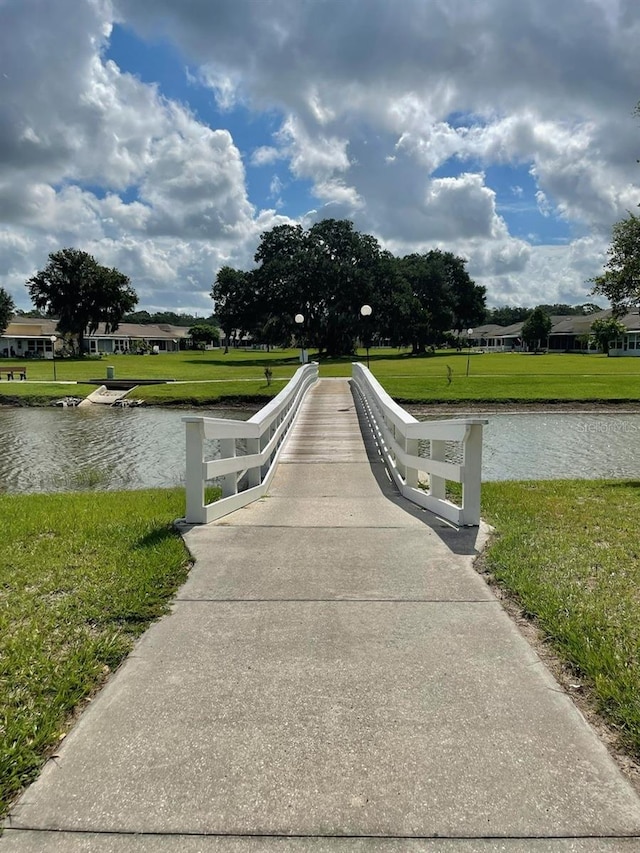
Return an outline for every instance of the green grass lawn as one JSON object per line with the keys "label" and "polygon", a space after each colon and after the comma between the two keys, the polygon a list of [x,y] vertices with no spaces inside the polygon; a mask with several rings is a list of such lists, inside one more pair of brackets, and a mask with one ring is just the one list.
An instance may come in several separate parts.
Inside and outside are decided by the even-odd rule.
{"label": "green grass lawn", "polygon": [[[276,377],[291,377],[299,365],[298,358],[299,351],[292,349],[272,352],[232,350],[227,354],[221,349],[209,351],[192,351],[144,356],[132,355],[105,356],[101,358],[89,357],[82,359],[56,359],[56,380],[80,381],[106,377],[107,366],[114,366],[116,378],[160,378],[193,381],[221,379],[225,380],[245,378],[256,379],[264,378],[264,369],[268,364]],[[49,381],[53,380],[53,362],[49,360],[29,360],[7,359],[6,363],[26,365],[28,381]],[[6,380],[1,380],[0,390],[4,389]],[[14,380],[10,385],[20,384],[19,380]]]}
{"label": "green grass lawn", "polygon": [[[493,353],[471,353],[467,377],[467,354],[450,351],[414,358],[406,351],[373,349],[371,353],[371,370],[390,394],[401,402],[413,402],[586,400],[637,401],[640,397],[640,358],[610,358],[600,355]],[[181,385],[138,388],[132,395],[155,405],[198,405],[245,399],[267,400],[278,392],[299,367],[298,350],[279,350],[274,352],[214,350],[209,352],[185,352],[154,356],[123,355],[109,358],[76,360],[62,359],[56,362],[57,380],[78,381],[106,378],[106,366],[113,366],[118,379],[171,379],[179,381]],[[0,402],[19,402],[36,405],[67,395],[86,396],[90,389],[84,385],[52,384],[52,361],[34,361],[28,364],[29,382],[0,382]],[[324,360],[320,367],[320,376],[351,376],[351,358]],[[267,365],[273,371],[273,384],[268,387],[263,374]],[[357,355],[364,361],[364,352]]]}
{"label": "green grass lawn", "polygon": [[[574,400],[635,401],[640,400],[640,358],[610,358],[600,355],[492,353],[470,355],[467,377],[467,354],[450,351],[439,352],[432,356],[413,357],[406,351],[373,349],[370,362],[372,371],[389,393],[401,402],[510,401]],[[299,366],[297,349],[268,353],[260,351],[230,351],[186,352],[153,356],[118,356],[105,359],[63,360],[56,362],[58,379],[73,381],[105,378],[107,366],[114,366],[116,378],[165,378],[179,381],[173,388],[160,386],[139,388],[131,395],[157,405],[185,404],[195,405],[254,398],[261,402],[279,391]],[[67,395],[87,396],[90,387],[52,383],[52,362],[35,361],[28,364],[29,381],[0,382],[0,402],[9,403],[37,404]],[[351,376],[351,358],[322,361],[320,376]],[[273,384],[267,388],[264,371],[267,366],[273,371]],[[357,355],[364,361],[364,352]]]}
{"label": "green grass lawn", "polygon": [[483,483],[483,516],[497,528],[497,536],[486,555],[487,567],[500,584],[513,593],[526,613],[534,617],[562,659],[568,662],[592,690],[599,711],[619,735],[621,744],[640,761],[640,548],[638,542],[638,518],[640,514],[640,482],[619,481],[558,481],[513,483]]}
{"label": "green grass lawn", "polygon": [[172,529],[172,521],[184,514],[184,489],[108,493],[12,496],[0,495],[0,732],[0,815],[5,812],[12,797],[36,775],[44,757],[64,736],[72,710],[88,696],[120,662],[149,623],[166,611],[168,602],[188,573],[189,558],[180,536]]}

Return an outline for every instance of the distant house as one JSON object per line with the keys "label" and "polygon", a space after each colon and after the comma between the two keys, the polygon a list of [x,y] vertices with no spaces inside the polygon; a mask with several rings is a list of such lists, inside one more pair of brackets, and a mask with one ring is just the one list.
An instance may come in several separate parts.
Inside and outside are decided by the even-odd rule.
{"label": "distant house", "polygon": [[244,333],[239,330],[232,330],[228,333],[221,329],[219,330],[220,338],[220,346],[224,347],[241,348],[247,348],[253,346],[254,342],[253,337],[247,333]]}
{"label": "distant house", "polygon": [[[569,316],[553,318],[554,324],[549,336],[549,349],[555,351],[575,351],[585,349],[584,339],[588,337],[593,321],[601,319],[608,319],[613,315],[610,308],[588,315]],[[616,340],[609,343],[609,355],[614,357],[619,356],[640,356],[640,316],[637,311],[618,318],[619,322],[627,329],[626,333]]]}
{"label": "distant house", "polygon": [[507,327],[503,327],[495,324],[489,324],[477,327],[473,331],[470,340],[476,346],[484,350],[497,352],[514,351],[519,351],[522,347],[522,343],[521,332],[523,323],[521,322]]}
{"label": "distant house", "polygon": [[588,344],[584,344],[589,335],[591,326],[595,320],[609,318],[612,310],[608,309],[588,315],[569,315],[552,317],[552,328],[549,334],[548,341],[549,351],[562,352],[582,351],[588,348]]}
{"label": "distant house", "polygon": [[[190,339],[188,328],[166,324],[150,325],[122,323],[115,332],[106,333],[104,324],[100,324],[96,332],[85,337],[85,349],[90,354],[111,354],[134,352],[141,348],[157,348],[157,352],[175,352],[185,347]],[[12,319],[4,333],[0,338],[0,357],[19,358],[53,358],[53,345],[51,338],[56,335],[55,348],[57,354],[62,348],[62,340],[56,330],[57,321],[53,319],[42,319],[17,316]]]}
{"label": "distant house", "polygon": [[503,348],[503,342],[502,337],[503,327],[495,324],[486,324],[475,328],[470,338],[474,345],[488,351],[501,351]]}
{"label": "distant house", "polygon": [[[12,319],[4,333],[0,338],[0,356],[12,358],[53,358],[53,345],[51,338],[56,335],[56,320],[30,318],[18,316]],[[56,351],[60,348],[60,341],[55,341]]]}
{"label": "distant house", "polygon": [[[572,352],[589,350],[588,338],[593,321],[600,319],[608,319],[612,313],[610,308],[587,315],[567,315],[551,316],[552,327],[545,343],[550,352]],[[477,327],[470,338],[474,345],[488,351],[509,352],[527,350],[522,338],[523,321],[506,327],[490,324]],[[640,356],[640,314],[630,313],[618,319],[628,332],[617,340],[610,343],[609,355],[614,356]]]}
{"label": "distant house", "polygon": [[104,324],[100,324],[97,331],[85,338],[85,344],[90,354],[104,354],[134,352],[142,346],[150,348],[157,348],[157,352],[175,352],[179,350],[181,341],[184,342],[182,348],[185,348],[186,341],[190,340],[188,327],[175,326],[167,324],[153,325],[122,323],[115,332],[106,333]]}
{"label": "distant house", "polygon": [[618,319],[622,325],[626,327],[627,333],[622,337],[610,342],[609,347],[609,355],[613,357],[627,356],[631,356],[635,357],[640,356],[640,315],[637,313],[632,313]]}

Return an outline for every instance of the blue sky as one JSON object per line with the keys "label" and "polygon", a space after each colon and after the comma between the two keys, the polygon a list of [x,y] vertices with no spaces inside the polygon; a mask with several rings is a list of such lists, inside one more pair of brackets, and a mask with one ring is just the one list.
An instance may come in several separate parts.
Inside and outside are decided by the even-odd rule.
{"label": "blue sky", "polygon": [[[189,65],[187,60],[172,43],[164,39],[146,42],[129,29],[116,24],[112,31],[104,58],[114,60],[122,71],[132,74],[147,84],[157,85],[163,96],[177,101],[188,107],[198,120],[211,127],[229,130],[246,166],[246,184],[250,201],[259,208],[270,208],[280,198],[282,205],[278,212],[293,218],[302,217],[318,203],[312,196],[312,181],[298,178],[293,180],[284,161],[262,166],[251,163],[251,154],[258,148],[272,145],[284,118],[283,113],[275,110],[254,112],[239,103],[225,110],[219,108],[212,90],[197,81],[198,69]],[[274,177],[278,179],[282,190],[274,197]]]}
{"label": "blue sky", "polygon": [[325,217],[348,218],[397,255],[441,247],[466,257],[473,278],[486,286],[489,305],[591,301],[588,279],[602,271],[612,224],[639,205],[640,120],[632,114],[640,95],[640,13],[632,0],[520,0],[459,0],[404,0],[401,16],[392,0],[190,0],[5,0],[0,9],[0,281],[20,307],[30,307],[24,283],[58,247],[73,245],[128,273],[144,308],[208,312],[211,285],[222,264],[249,268],[261,233],[284,222],[311,223]]}

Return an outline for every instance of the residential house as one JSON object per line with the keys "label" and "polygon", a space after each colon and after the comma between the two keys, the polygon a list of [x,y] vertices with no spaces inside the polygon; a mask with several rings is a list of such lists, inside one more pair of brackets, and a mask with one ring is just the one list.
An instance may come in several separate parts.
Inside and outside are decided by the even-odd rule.
{"label": "residential house", "polygon": [[[175,352],[186,346],[189,340],[188,327],[165,324],[150,325],[122,323],[115,332],[106,332],[104,324],[100,324],[96,332],[85,336],[85,348],[89,354],[114,354],[137,351],[142,348],[149,349],[159,352]],[[17,315],[13,317],[4,333],[0,338],[0,357],[19,358],[53,358],[53,346],[58,354],[62,349],[62,340],[56,330],[57,320],[51,319],[31,318]],[[52,343],[52,337],[57,339]]]}
{"label": "residential house", "polygon": [[611,310],[607,309],[602,311],[587,315],[569,315],[552,317],[552,327],[548,339],[548,350],[555,352],[566,352],[583,351],[589,349],[588,338],[592,323],[598,319],[608,319],[611,315]]}
{"label": "residential house", "polygon": [[[612,313],[611,309],[604,310],[587,315],[560,315],[551,317],[552,325],[548,338],[542,344],[551,352],[566,352],[589,351],[588,338],[593,321],[600,319],[608,319]],[[527,350],[522,338],[523,321],[506,327],[489,324],[475,328],[471,337],[474,345],[488,351],[510,352]],[[609,352],[610,356],[640,356],[640,316],[636,311],[619,318],[622,325],[626,327],[627,333],[611,343]]]}
{"label": "residential house", "polygon": [[85,337],[85,344],[90,354],[117,354],[135,352],[142,348],[150,348],[157,352],[177,352],[180,348],[184,349],[189,338],[189,327],[175,326],[167,324],[151,325],[121,323],[115,332],[106,332],[104,324],[100,324],[96,332]]}
{"label": "residential house", "polygon": [[[32,318],[15,316],[10,322],[0,339],[0,356],[11,358],[44,358],[53,359],[53,343],[51,339],[56,337],[56,320]],[[60,349],[61,345],[59,340],[55,340],[56,352]]]}
{"label": "residential house", "polygon": [[609,355],[613,357],[628,356],[640,357],[640,314],[637,312],[630,313],[618,319],[624,327],[625,326],[627,333],[609,344]]}
{"label": "residential house", "polygon": [[503,348],[503,342],[502,337],[503,327],[495,324],[485,324],[485,325],[474,328],[469,340],[473,342],[473,345],[487,351],[501,351]]}

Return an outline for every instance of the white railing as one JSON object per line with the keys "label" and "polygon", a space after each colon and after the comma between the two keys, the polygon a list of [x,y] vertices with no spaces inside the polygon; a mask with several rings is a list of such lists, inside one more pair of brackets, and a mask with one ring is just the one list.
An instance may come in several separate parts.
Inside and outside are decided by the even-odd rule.
{"label": "white railing", "polygon": [[[478,526],[480,519],[481,465],[482,459],[482,431],[487,419],[465,418],[424,422],[419,422],[394,401],[364,365],[353,364],[352,375],[388,469],[402,495],[421,506],[460,526]],[[458,506],[446,497],[446,481],[462,483],[462,505]],[[459,443],[458,461],[445,461],[450,441]],[[419,455],[420,442],[430,442],[430,457]],[[422,473],[428,474],[428,492],[421,477]]]}
{"label": "white railing", "polygon": [[[318,380],[318,365],[314,363],[301,367],[281,392],[255,415],[246,422],[215,418],[191,416],[182,418],[186,425],[186,523],[206,524],[231,512],[263,496],[266,492],[273,476],[284,440],[292,425],[306,391]],[[207,481],[221,478],[222,498],[210,504],[205,503],[205,489]],[[220,458],[205,460],[205,440],[218,440]]]}

